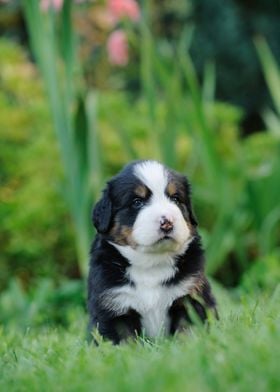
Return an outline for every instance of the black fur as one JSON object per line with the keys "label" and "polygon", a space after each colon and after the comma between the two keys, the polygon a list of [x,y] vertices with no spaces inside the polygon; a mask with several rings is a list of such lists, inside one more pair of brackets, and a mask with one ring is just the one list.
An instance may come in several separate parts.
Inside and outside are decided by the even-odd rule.
{"label": "black fur", "polygon": [[[142,331],[140,314],[134,309],[130,309],[124,314],[118,314],[102,305],[102,296],[106,290],[128,284],[133,286],[134,282],[130,281],[126,275],[127,268],[130,264],[109,241],[114,241],[111,231],[112,227],[117,220],[120,225],[132,226],[139,212],[132,205],[134,196],[133,191],[140,181],[133,174],[133,168],[136,163],[131,163],[121,173],[109,181],[100,201],[96,205],[93,212],[93,222],[97,230],[97,234],[92,246],[90,254],[90,266],[88,284],[88,309],[90,317],[89,331],[96,327],[102,336],[116,344],[127,337],[140,335]],[[191,305],[203,321],[208,317],[205,308],[212,308],[216,313],[216,304],[209,284],[204,275],[204,254],[201,244],[199,235],[196,230],[197,222],[191,206],[190,193],[190,188],[186,178],[173,171],[169,171],[171,177],[176,178],[184,189],[184,199],[180,205],[182,213],[191,224],[195,234],[194,238],[185,253],[180,256],[175,256],[177,271],[172,278],[161,284],[167,288],[176,285],[188,277],[195,276],[199,277],[195,297],[200,297],[202,301],[198,301],[191,294],[175,300],[169,309],[170,325],[169,333],[172,334],[181,329],[182,322],[187,324],[191,323],[187,310],[187,302]]]}
{"label": "black fur", "polygon": [[93,211],[93,215],[92,217],[94,225],[99,233],[106,233],[108,230],[110,226],[111,219],[112,213],[112,203],[109,195],[109,191],[107,187],[103,193],[103,195],[99,202],[96,205]]}

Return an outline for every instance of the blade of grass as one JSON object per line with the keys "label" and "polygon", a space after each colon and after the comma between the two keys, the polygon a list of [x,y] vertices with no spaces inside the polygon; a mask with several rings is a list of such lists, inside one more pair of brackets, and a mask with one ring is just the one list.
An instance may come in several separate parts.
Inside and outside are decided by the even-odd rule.
{"label": "blade of grass", "polygon": [[259,36],[255,40],[255,44],[262,66],[266,81],[276,109],[280,116],[280,77],[279,68],[275,59],[269,47],[264,38]]}

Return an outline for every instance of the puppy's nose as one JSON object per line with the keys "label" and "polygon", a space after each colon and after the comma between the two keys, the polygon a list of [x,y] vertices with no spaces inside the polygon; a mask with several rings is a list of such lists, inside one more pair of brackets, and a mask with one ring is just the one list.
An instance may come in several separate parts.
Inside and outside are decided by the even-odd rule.
{"label": "puppy's nose", "polygon": [[162,216],[160,222],[160,230],[166,234],[170,233],[173,229],[173,222],[168,219],[164,216]]}

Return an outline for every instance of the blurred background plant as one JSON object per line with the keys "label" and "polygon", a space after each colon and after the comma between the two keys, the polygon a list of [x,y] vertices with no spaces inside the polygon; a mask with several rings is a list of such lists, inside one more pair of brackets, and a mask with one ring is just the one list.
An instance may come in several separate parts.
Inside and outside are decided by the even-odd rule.
{"label": "blurred background plant", "polygon": [[235,1],[160,1],[110,0],[106,1],[34,0],[0,1],[0,113],[1,144],[0,237],[1,254],[0,277],[0,323],[12,323],[15,319],[23,326],[66,321],[69,308],[73,305],[83,306],[83,282],[87,272],[88,253],[93,232],[90,216],[91,208],[106,180],[131,159],[148,158],[158,159],[188,175],[193,185],[194,203],[207,253],[207,272],[225,286],[265,290],[276,286],[280,252],[279,201],[280,167],[280,39],[280,9],[274,2],[259,1],[255,3]]}

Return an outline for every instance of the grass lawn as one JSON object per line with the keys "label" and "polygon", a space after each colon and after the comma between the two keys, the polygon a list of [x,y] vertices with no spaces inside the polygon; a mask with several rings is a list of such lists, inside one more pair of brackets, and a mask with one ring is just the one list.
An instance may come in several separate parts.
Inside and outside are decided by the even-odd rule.
{"label": "grass lawn", "polygon": [[238,303],[229,298],[228,294],[219,289],[216,293],[220,304],[221,322],[211,324],[209,331],[199,326],[195,327],[188,336],[180,336],[155,342],[140,341],[116,347],[107,342],[102,342],[98,348],[87,344],[84,337],[86,320],[84,315],[77,313],[68,329],[48,328],[41,330],[31,328],[24,333],[4,327],[0,331],[0,391],[103,391],[238,391],[280,391],[280,324],[279,319],[280,287],[269,294],[246,296]]}

